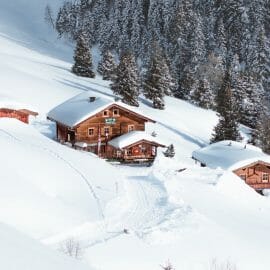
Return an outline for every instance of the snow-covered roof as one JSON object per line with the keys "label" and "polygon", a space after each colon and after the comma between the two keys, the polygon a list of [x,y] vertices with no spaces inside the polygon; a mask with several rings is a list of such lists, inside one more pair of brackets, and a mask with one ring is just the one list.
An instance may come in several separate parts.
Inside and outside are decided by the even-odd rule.
{"label": "snow-covered roof", "polygon": [[259,161],[270,162],[270,156],[264,154],[260,148],[251,145],[233,141],[227,141],[223,141],[212,144],[208,146],[195,151],[192,154],[193,158],[203,163],[208,167],[213,168],[217,168],[219,167],[226,170],[234,170],[255,162]]}
{"label": "snow-covered roof", "polygon": [[34,110],[31,106],[21,103],[6,96],[0,95],[0,109],[4,109],[19,110],[31,111],[35,111]]}
{"label": "snow-covered roof", "polygon": [[116,148],[121,149],[131,145],[135,143],[143,140],[151,142],[156,144],[163,145],[163,144],[157,141],[156,138],[142,131],[132,131],[116,138],[110,141],[109,140],[109,144]]}
{"label": "snow-covered roof", "polygon": [[48,118],[54,120],[63,124],[69,127],[73,127],[77,125],[98,113],[107,108],[113,105],[116,105],[135,113],[151,121],[154,121],[149,118],[139,113],[135,110],[129,106],[121,102],[116,101],[112,98],[103,97],[99,96],[100,97],[94,97],[95,99],[90,102],[90,98],[94,96],[90,92],[84,92],[75,96],[59,105],[53,109],[48,113]]}

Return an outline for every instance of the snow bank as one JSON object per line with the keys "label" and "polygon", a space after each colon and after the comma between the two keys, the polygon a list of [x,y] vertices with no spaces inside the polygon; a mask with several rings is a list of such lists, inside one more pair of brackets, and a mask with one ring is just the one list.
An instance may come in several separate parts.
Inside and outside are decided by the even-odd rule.
{"label": "snow bank", "polygon": [[4,221],[20,230],[27,232],[31,236],[42,238],[67,230],[86,222],[96,222],[104,220],[104,210],[108,203],[119,195],[122,189],[122,177],[113,167],[96,157],[84,152],[76,151],[52,141],[43,136],[30,126],[13,119],[1,118],[0,123],[0,146],[3,153],[0,157],[0,163],[5,164],[0,171],[0,198],[1,204],[6,206],[0,209],[0,220]]}
{"label": "snow bank", "polygon": [[50,249],[27,237],[14,229],[3,224],[0,224],[0,236],[1,240],[0,245],[1,260],[0,265],[1,269],[10,270],[16,270],[20,269],[27,270],[71,270],[90,270],[91,268],[82,263]]}

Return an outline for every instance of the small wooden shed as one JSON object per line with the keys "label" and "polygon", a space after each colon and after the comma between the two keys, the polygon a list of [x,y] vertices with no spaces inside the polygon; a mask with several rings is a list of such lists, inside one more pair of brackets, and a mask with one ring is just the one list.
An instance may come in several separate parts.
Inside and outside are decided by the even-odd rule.
{"label": "small wooden shed", "polygon": [[144,132],[138,131],[134,131],[116,138],[108,142],[110,149],[108,149],[108,157],[116,159],[120,159],[126,162],[141,161],[151,161],[155,159],[157,152],[157,147],[164,147],[166,146],[160,143],[153,137],[149,135]]}
{"label": "small wooden shed", "polygon": [[247,183],[247,184],[256,190],[270,189],[270,163],[262,161],[263,160],[259,160],[250,163],[237,169],[236,169],[232,171]]}
{"label": "small wooden shed", "polygon": [[230,171],[234,173],[243,180],[247,184],[251,187],[258,191],[265,189],[270,189],[270,156],[263,153],[260,148],[250,145],[232,141],[220,141],[222,142],[215,143],[195,151],[193,153],[192,158],[202,166],[206,166],[212,168],[221,168],[225,170]]}
{"label": "small wooden shed", "polygon": [[23,122],[28,124],[29,122],[29,116],[36,116],[39,114],[36,112],[34,112],[30,110],[26,109],[18,109],[4,108],[0,108],[0,118],[4,117],[9,118],[14,118],[19,120]]}

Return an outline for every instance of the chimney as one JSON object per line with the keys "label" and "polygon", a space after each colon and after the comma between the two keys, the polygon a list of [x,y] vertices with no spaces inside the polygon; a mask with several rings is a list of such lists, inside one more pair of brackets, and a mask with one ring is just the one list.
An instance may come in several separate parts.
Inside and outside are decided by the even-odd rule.
{"label": "chimney", "polygon": [[89,102],[94,102],[96,99],[96,97],[89,97]]}

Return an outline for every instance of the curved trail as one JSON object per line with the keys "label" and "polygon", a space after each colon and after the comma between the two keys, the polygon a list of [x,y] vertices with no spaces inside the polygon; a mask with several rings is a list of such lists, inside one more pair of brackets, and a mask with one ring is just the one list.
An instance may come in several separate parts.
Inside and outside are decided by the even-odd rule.
{"label": "curved trail", "polygon": [[98,197],[95,192],[93,187],[85,175],[80,171],[70,162],[62,157],[57,153],[48,148],[40,146],[41,145],[32,144],[23,142],[22,140],[16,137],[10,133],[2,129],[0,129],[0,131],[8,137],[19,143],[23,143],[28,145],[28,146],[36,148],[41,149],[47,152],[55,158],[59,159],[64,162],[64,163],[78,174],[85,183],[87,186],[91,194],[94,198],[97,204],[99,214],[104,221],[105,218],[101,204],[101,203]]}

